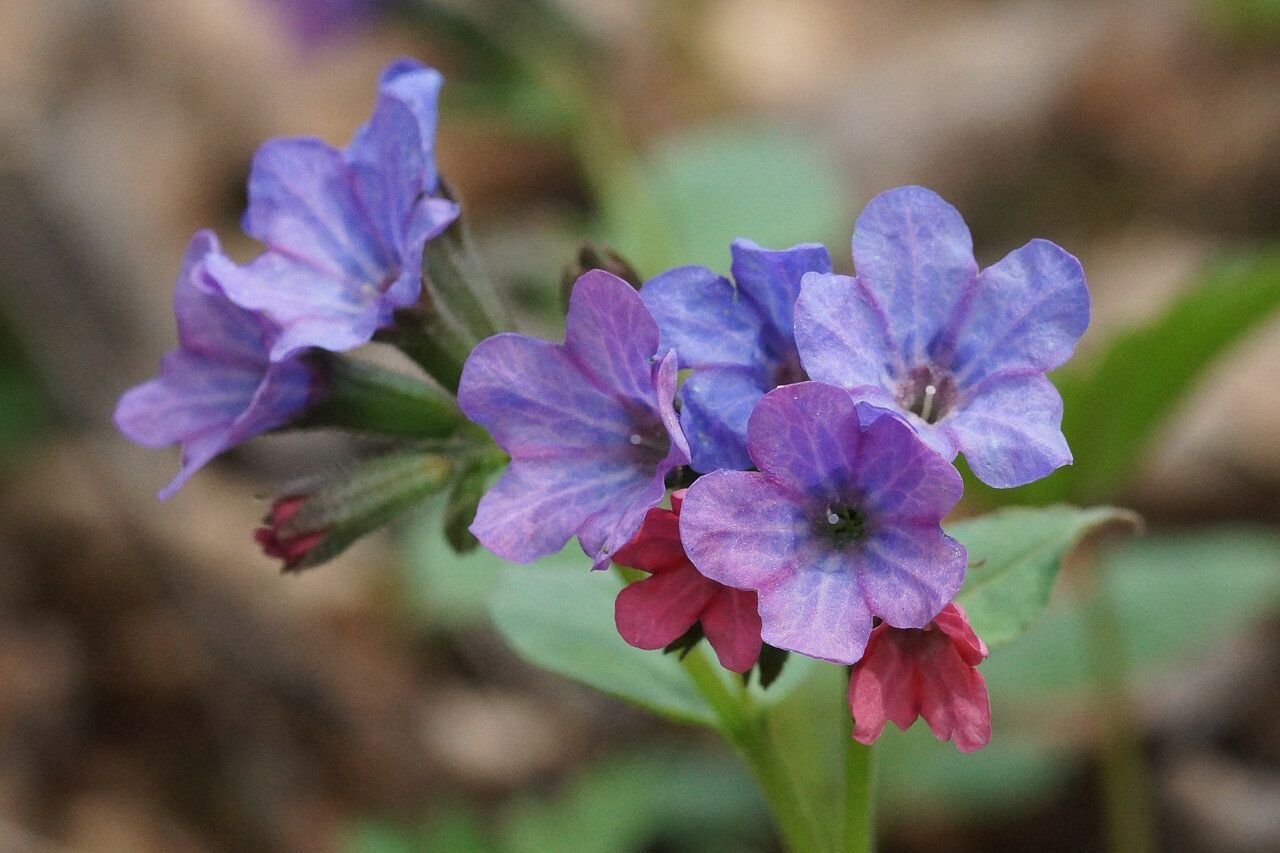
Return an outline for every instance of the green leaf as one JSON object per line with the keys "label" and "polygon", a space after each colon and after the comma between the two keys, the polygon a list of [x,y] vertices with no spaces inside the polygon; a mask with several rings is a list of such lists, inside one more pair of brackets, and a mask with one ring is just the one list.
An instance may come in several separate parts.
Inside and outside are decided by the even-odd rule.
{"label": "green leaf", "polygon": [[1091,370],[1064,369],[1052,377],[1064,400],[1063,430],[1074,453],[1075,463],[1032,485],[1013,490],[996,490],[974,483],[966,492],[986,504],[1075,502],[1089,503],[1111,499],[1130,481],[1156,432],[1200,378],[1207,367],[1243,337],[1272,316],[1280,305],[1280,249],[1222,262],[1207,275],[1202,283],[1181,297],[1158,319],[1119,336]]}
{"label": "green leaf", "polygon": [[701,264],[717,270],[728,270],[730,241],[743,236],[769,248],[785,248],[800,242],[847,240],[854,199],[832,157],[809,136],[775,129],[720,123],[662,140],[644,161],[641,178],[663,222],[662,241],[643,239],[658,225],[628,221],[628,217],[654,215],[633,202],[605,203],[614,221],[606,222],[611,240],[647,277],[676,265]]}
{"label": "green leaf", "polygon": [[548,561],[530,566],[513,566],[503,571],[501,584],[490,605],[494,623],[513,648],[527,661],[612,695],[626,699],[672,719],[712,726],[715,716],[685,674],[677,656],[639,650],[624,643],[614,624],[613,605],[621,583],[613,573],[591,572],[585,557]]}
{"label": "green leaf", "polygon": [[1054,506],[1040,509],[1011,508],[949,526],[948,532],[964,543],[969,555],[969,569],[964,586],[955,599],[964,607],[975,630],[990,647],[998,646],[1026,630],[1045,608],[1064,558],[1076,544],[1092,532],[1107,524],[1138,525],[1138,518],[1128,511],[1107,507],[1084,509],[1067,506]]}

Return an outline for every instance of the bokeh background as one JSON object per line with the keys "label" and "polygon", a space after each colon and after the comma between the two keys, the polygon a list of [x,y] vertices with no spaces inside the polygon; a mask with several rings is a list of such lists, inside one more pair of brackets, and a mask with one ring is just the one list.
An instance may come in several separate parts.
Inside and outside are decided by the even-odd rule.
{"label": "bokeh background", "polygon": [[437,157],[463,199],[483,256],[527,332],[558,333],[561,272],[585,237],[611,241],[646,275],[681,262],[728,268],[728,240],[741,235],[773,247],[822,239],[846,271],[852,219],[875,192],[909,182],[933,187],[965,213],[984,265],[1036,235],[1053,239],[1083,259],[1096,317],[1074,362],[1059,373],[1077,466],[1012,497],[971,489],[968,512],[1016,500],[1124,504],[1147,518],[1148,536],[1128,544],[1098,540],[1071,561],[1048,617],[984,665],[995,703],[995,738],[988,750],[963,758],[919,729],[883,738],[880,811],[884,850],[1090,850],[1145,838],[1166,850],[1280,850],[1280,323],[1280,2],[1260,0],[0,0],[0,849],[24,850],[665,851],[779,849],[752,781],[711,734],[665,722],[523,663],[493,629],[485,603],[504,568],[483,553],[457,559],[442,542],[432,505],[321,569],[284,577],[250,537],[279,483],[347,460],[360,447],[337,435],[263,438],[220,459],[164,505],[153,494],[174,472],[176,454],[139,450],[114,433],[109,416],[120,391],[150,376],[175,338],[169,298],[186,238],[207,225],[242,259],[256,250],[237,230],[250,155],[270,135],[316,135],[341,146],[369,112],[380,66],[406,53],[446,72]]}

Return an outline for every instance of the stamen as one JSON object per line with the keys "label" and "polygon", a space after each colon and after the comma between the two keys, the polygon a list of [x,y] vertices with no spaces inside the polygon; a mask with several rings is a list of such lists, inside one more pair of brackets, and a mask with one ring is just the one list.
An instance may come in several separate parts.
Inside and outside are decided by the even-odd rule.
{"label": "stamen", "polygon": [[642,441],[642,437],[637,433],[634,433],[630,436],[629,440],[632,445],[636,446],[640,445]]}
{"label": "stamen", "polygon": [[928,384],[924,389],[923,399],[920,417],[927,422],[930,422],[934,400],[937,393],[937,387],[932,384]]}
{"label": "stamen", "polygon": [[840,519],[836,513],[829,511],[827,518],[828,523],[832,525],[839,523]]}

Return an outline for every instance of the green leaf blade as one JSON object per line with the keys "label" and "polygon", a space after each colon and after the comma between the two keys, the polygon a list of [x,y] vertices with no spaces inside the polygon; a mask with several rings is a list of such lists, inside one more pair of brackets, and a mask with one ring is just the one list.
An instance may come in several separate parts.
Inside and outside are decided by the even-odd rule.
{"label": "green leaf blade", "polygon": [[965,610],[974,629],[989,647],[996,647],[1028,629],[1047,605],[1064,557],[1083,539],[1104,526],[1115,524],[1136,527],[1139,522],[1134,513],[1110,507],[1084,509],[1063,505],[1040,508],[1009,508],[978,518],[950,524],[948,532],[967,546],[970,565],[966,581],[956,600]]}

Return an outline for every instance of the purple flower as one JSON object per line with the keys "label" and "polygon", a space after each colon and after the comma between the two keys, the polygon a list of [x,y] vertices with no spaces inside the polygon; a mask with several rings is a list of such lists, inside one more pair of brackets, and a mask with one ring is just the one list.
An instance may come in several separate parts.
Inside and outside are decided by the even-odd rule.
{"label": "purple flower", "polygon": [[377,8],[385,4],[385,0],[262,0],[265,4],[275,7],[283,17],[284,21],[303,43],[309,45],[319,43],[351,30],[368,20]]}
{"label": "purple flower", "polygon": [[488,549],[509,560],[526,563],[559,550],[573,534],[599,569],[638,532],[647,511],[664,497],[666,472],[688,460],[688,449],[673,408],[676,378],[676,354],[658,360],[659,328],[634,289],[615,276],[596,269],[578,278],[571,297],[564,345],[515,334],[499,334],[478,344],[465,363],[457,400],[466,416],[487,429],[512,460],[506,472],[480,503],[471,531]]}
{"label": "purple flower", "polygon": [[160,376],[128,391],[120,398],[114,418],[120,431],[135,442],[152,448],[178,443],[182,444],[182,466],[178,475],[158,495],[166,500],[198,469],[225,450],[263,432],[281,426],[302,412],[312,398],[316,379],[311,369],[296,358],[272,363],[267,357],[278,330],[259,314],[237,307],[228,300],[211,268],[215,261],[226,261],[212,231],[197,232],[188,246],[176,287],[175,302],[179,347],[162,358]]}
{"label": "purple flower", "polygon": [[829,252],[822,245],[804,244],[785,250],[766,250],[745,239],[731,243],[733,283],[703,267],[689,266],[666,271],[645,284],[640,294],[660,326],[663,349],[676,349],[682,367],[694,370],[681,389],[681,423],[690,444],[693,469],[708,473],[719,468],[744,469],[751,467],[746,438],[748,419],[756,403],[771,388],[805,379],[793,335],[793,308],[805,272],[831,272]]}
{"label": "purple flower", "polygon": [[962,451],[975,474],[988,485],[1005,488],[1030,483],[1073,461],[1061,428],[1062,400],[1044,373],[1066,362],[1089,321],[1089,298],[1080,263],[1051,241],[1034,240],[980,273],[973,257],[971,235],[957,211],[932,191],[919,187],[905,187],[881,193],[868,204],[856,223],[852,242],[857,278],[822,273],[806,276],[795,311],[796,337],[803,366],[811,378],[849,388],[857,399],[894,411],[912,425],[928,443],[949,460]]}
{"label": "purple flower", "polygon": [[434,158],[436,103],[443,77],[437,72],[410,60],[399,60],[386,67],[380,81],[378,102],[370,121],[360,128],[344,152],[314,138],[270,139],[256,153],[249,181],[249,204],[242,227],[265,244],[268,250],[244,268],[223,260],[214,270],[230,298],[243,307],[262,312],[283,328],[270,353],[274,361],[310,346],[341,352],[368,342],[377,330],[391,323],[394,310],[416,303],[420,295],[423,246],[455,220],[459,210],[453,202],[436,196],[440,188]]}
{"label": "purple flower", "polygon": [[718,471],[698,479],[687,492],[681,515],[680,535],[690,559],[702,574],[727,586],[758,591],[763,640],[777,647],[846,665],[860,659],[876,617],[897,628],[923,628],[931,622],[959,589],[966,569],[966,549],[941,531],[940,521],[960,499],[963,487],[959,474],[902,422],[868,406],[856,404],[847,391],[815,381],[775,388],[757,406],[748,424],[748,447],[758,472]]}

